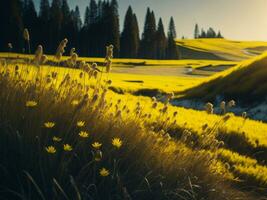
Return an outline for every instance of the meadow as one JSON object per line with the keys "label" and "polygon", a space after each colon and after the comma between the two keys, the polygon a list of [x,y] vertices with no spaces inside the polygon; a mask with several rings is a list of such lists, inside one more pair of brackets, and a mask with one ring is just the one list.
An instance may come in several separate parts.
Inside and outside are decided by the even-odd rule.
{"label": "meadow", "polygon": [[[187,200],[198,199],[209,200],[266,199],[267,177],[266,158],[267,138],[266,134],[267,124],[249,119],[245,116],[239,117],[231,113],[231,107],[222,115],[210,114],[209,110],[199,111],[172,106],[170,103],[174,96],[173,92],[183,91],[203,82],[206,78],[186,75],[178,78],[174,76],[157,76],[146,74],[113,73],[117,68],[139,63],[154,66],[166,65],[177,68],[187,65],[196,66],[211,65],[210,60],[194,61],[187,60],[175,61],[161,61],[119,60],[113,59],[111,47],[105,59],[83,58],[79,59],[77,55],[56,59],[52,56],[44,57],[42,51],[36,51],[36,55],[1,54],[0,77],[0,122],[0,137],[1,167],[0,196],[4,199],[142,199],[183,199]],[[162,99],[136,92],[152,88],[162,91]],[[212,61],[212,64],[224,64],[229,61]],[[65,62],[73,67],[60,66]],[[101,63],[98,67],[94,62]]]}
{"label": "meadow", "polygon": [[[113,80],[113,88],[120,93],[137,93],[145,89],[148,89],[154,91],[158,90],[158,94],[172,92],[178,93],[190,88],[202,82],[202,79],[208,76],[215,74],[222,65],[227,68],[235,65],[239,63],[235,61],[213,60],[162,60],[134,59],[116,59],[114,58],[112,62],[112,72],[109,77]],[[29,59],[33,59],[34,56],[25,54],[5,53],[0,53],[0,58],[15,60],[16,63],[20,63],[23,65]],[[97,63],[102,69],[104,60],[103,58],[92,58],[80,57],[76,60],[80,63],[82,61],[90,63]],[[63,63],[56,63],[53,56],[47,55],[48,62],[42,67],[52,69],[57,66],[65,67]],[[67,60],[68,58],[63,56],[61,60]],[[210,70],[201,70],[207,68],[209,66]]]}

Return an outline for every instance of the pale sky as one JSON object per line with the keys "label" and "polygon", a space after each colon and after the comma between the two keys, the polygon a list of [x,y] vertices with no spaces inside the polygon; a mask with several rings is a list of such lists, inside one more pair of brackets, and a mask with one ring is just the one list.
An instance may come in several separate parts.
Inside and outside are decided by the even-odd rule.
{"label": "pale sky", "polygon": [[[221,30],[222,34],[228,39],[241,40],[263,40],[267,41],[267,0],[118,0],[120,8],[121,27],[122,26],[125,13],[129,5],[131,5],[138,18],[140,29],[140,31],[143,31],[145,13],[148,6],[154,11],[157,18],[162,17],[165,24],[165,29],[167,29],[167,25],[170,17],[173,16],[175,20],[178,38],[184,36],[188,38],[193,37],[194,24],[197,23],[202,27],[206,29],[210,26],[217,30]],[[89,0],[67,0],[72,8],[76,5],[80,7],[82,19],[83,18],[86,5],[89,5]],[[37,4],[37,9],[39,9],[39,0],[34,0]]]}

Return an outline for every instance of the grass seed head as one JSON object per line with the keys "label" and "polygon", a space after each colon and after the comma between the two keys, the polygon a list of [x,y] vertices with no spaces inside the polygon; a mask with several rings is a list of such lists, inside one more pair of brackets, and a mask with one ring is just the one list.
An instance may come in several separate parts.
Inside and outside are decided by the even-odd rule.
{"label": "grass seed head", "polygon": [[242,116],[245,120],[247,117],[247,112],[243,112],[242,115]]}
{"label": "grass seed head", "polygon": [[94,78],[97,79],[98,73],[99,72],[95,70],[93,73]]}
{"label": "grass seed head", "polygon": [[97,63],[93,63],[91,67],[94,71],[95,70],[97,69]]}
{"label": "grass seed head", "polygon": [[44,65],[48,60],[48,57],[46,55],[42,55],[40,62],[40,64]]}
{"label": "grass seed head", "polygon": [[76,49],[75,48],[71,48],[70,52],[70,56],[71,58],[74,53],[75,53]]}
{"label": "grass seed head", "polygon": [[40,65],[42,60],[43,54],[43,49],[42,45],[38,45],[36,52],[35,53],[34,62],[38,67]]}
{"label": "grass seed head", "polygon": [[159,103],[155,102],[152,104],[152,108],[155,109],[157,108],[158,104]]}
{"label": "grass seed head", "polygon": [[8,45],[7,45],[10,50],[14,49],[13,48],[13,47],[12,43],[8,43]]}
{"label": "grass seed head", "polygon": [[30,36],[29,32],[27,28],[25,28],[23,32],[23,34],[24,40],[29,41],[30,41]]}
{"label": "grass seed head", "polygon": [[[103,154],[101,150],[97,150],[94,155],[94,160],[97,162],[101,161],[103,157]],[[95,147],[94,146],[94,148],[95,148]],[[100,148],[100,147],[99,146],[99,148]]]}
{"label": "grass seed head", "polygon": [[205,106],[206,112],[209,114],[213,114],[214,110],[214,108],[212,107],[214,107],[212,103],[208,102]]}
{"label": "grass seed head", "polygon": [[231,108],[235,106],[236,106],[236,102],[233,100],[232,100],[228,102],[228,107]]}

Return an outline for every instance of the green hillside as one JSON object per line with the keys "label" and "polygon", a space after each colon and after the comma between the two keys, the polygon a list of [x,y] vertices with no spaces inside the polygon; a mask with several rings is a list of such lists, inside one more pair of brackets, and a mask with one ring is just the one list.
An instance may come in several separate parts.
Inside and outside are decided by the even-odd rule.
{"label": "green hillside", "polygon": [[180,50],[181,54],[181,58],[189,59],[187,58],[196,59],[209,59],[226,60],[239,61],[251,58],[262,53],[267,50],[267,42],[255,41],[234,41],[223,39],[195,39],[197,40],[189,39],[183,40],[177,40],[177,44]]}
{"label": "green hillside", "polygon": [[267,53],[250,60],[241,62],[240,64],[233,68],[227,70],[209,78],[205,81],[195,87],[185,91],[185,98],[200,98],[203,100],[215,100],[216,96],[221,95],[227,98],[234,98],[243,102],[254,102],[263,100],[266,96],[267,86]]}

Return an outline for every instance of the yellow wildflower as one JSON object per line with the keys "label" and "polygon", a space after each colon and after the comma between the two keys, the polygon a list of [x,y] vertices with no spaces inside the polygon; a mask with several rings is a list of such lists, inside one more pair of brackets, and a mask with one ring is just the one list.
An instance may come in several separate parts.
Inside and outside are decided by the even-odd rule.
{"label": "yellow wildflower", "polygon": [[88,138],[89,136],[89,134],[85,131],[81,131],[79,134],[80,137],[84,138]]}
{"label": "yellow wildflower", "polygon": [[58,137],[55,137],[54,135],[53,140],[54,142],[58,142],[62,141],[62,139]]}
{"label": "yellow wildflower", "polygon": [[72,146],[68,144],[64,144],[63,149],[64,147],[64,151],[72,151],[73,150]]}
{"label": "yellow wildflower", "polygon": [[56,153],[56,150],[54,146],[49,146],[44,149],[50,154],[52,154]]}
{"label": "yellow wildflower", "polygon": [[119,138],[113,138],[112,141],[112,145],[117,148],[119,149],[122,145],[122,140]]}
{"label": "yellow wildflower", "polygon": [[27,101],[26,103],[26,107],[33,107],[37,106],[37,102],[33,101]]}
{"label": "yellow wildflower", "polygon": [[109,170],[105,169],[107,168],[102,168],[102,170],[101,168],[99,172],[100,176],[104,177],[109,176],[110,173]]}
{"label": "yellow wildflower", "polygon": [[45,127],[48,128],[52,128],[56,125],[55,124],[54,122],[48,122],[44,123]]}
{"label": "yellow wildflower", "polygon": [[78,127],[84,127],[85,126],[85,122],[83,121],[78,121],[77,124]]}
{"label": "yellow wildflower", "polygon": [[102,146],[102,144],[98,142],[94,142],[92,145],[93,148],[98,149]]}

